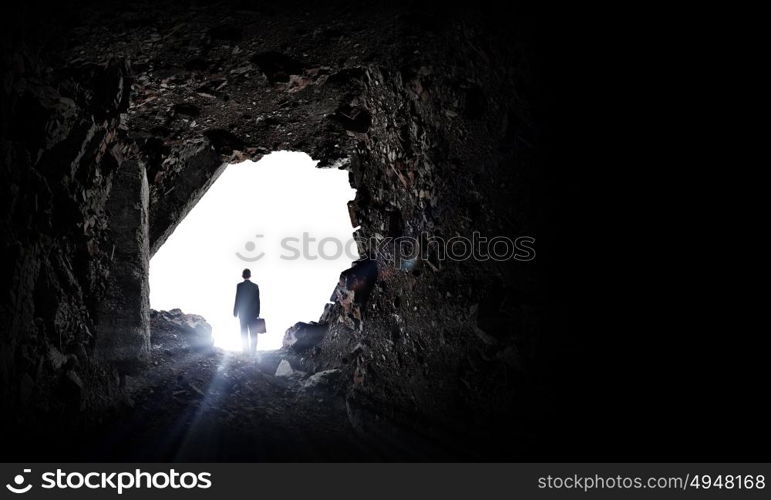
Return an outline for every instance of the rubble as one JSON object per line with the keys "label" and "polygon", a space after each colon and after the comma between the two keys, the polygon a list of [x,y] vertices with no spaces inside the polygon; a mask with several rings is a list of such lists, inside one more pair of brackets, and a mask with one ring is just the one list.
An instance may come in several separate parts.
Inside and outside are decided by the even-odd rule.
{"label": "rubble", "polygon": [[314,322],[309,323],[299,322],[286,330],[283,341],[283,348],[291,348],[299,352],[314,346],[320,343],[326,333],[327,327],[325,324],[321,324]]}
{"label": "rubble", "polygon": [[202,316],[183,313],[179,308],[168,311],[160,311],[150,310],[150,322],[153,344],[157,344],[162,336],[172,336],[176,341],[177,346],[183,346],[195,349],[204,349],[213,347],[212,328]]}
{"label": "rubble", "polygon": [[328,387],[338,381],[341,376],[341,371],[338,369],[330,369],[315,373],[302,382],[302,387],[306,390],[310,390],[322,387]]}
{"label": "rubble", "polygon": [[276,370],[275,375],[277,377],[287,377],[291,376],[296,373],[292,368],[288,361],[282,359]]}

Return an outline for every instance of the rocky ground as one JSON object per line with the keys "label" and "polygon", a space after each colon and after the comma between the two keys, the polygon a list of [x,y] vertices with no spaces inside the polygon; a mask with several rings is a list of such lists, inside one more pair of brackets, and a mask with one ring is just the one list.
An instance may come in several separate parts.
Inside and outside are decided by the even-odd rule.
{"label": "rocky ground", "polygon": [[163,461],[264,460],[281,461],[386,459],[396,453],[394,444],[377,443],[377,436],[366,437],[354,431],[349,422],[338,370],[325,370],[311,375],[301,370],[304,361],[289,349],[261,352],[255,357],[240,353],[226,352],[205,344],[211,330],[202,318],[175,310],[157,312],[153,311],[151,365],[141,376],[125,378],[125,389],[128,399],[117,419],[111,419],[94,436],[94,444],[85,448],[86,455],[137,461]]}

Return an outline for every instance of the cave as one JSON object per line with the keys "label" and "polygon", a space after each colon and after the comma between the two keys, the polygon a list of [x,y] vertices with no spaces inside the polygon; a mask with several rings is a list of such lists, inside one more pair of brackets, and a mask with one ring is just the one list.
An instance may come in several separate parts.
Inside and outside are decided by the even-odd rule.
{"label": "cave", "polygon": [[[186,2],[182,8],[168,1],[120,3],[106,2],[34,12],[32,4],[18,10],[4,49],[2,209],[2,279],[6,293],[1,306],[0,415],[3,432],[2,456],[43,460],[379,460],[509,460],[572,456],[571,425],[561,425],[573,399],[560,399],[560,374],[574,375],[576,342],[570,339],[548,292],[545,267],[552,253],[537,244],[553,228],[544,222],[560,192],[545,173],[540,139],[544,125],[532,18],[525,13],[502,18],[483,8],[381,3],[366,8],[349,2]],[[329,287],[330,298],[314,320],[299,322],[284,333],[283,346],[254,365],[235,355],[208,347],[206,318],[194,311],[150,310],[149,261],[230,163],[257,161],[274,151],[302,151],[324,168],[344,170],[356,194],[348,206],[358,257]],[[536,259],[443,258],[432,243],[476,233],[490,237],[531,237]],[[383,241],[417,241],[407,258]],[[197,369],[178,369],[183,360]],[[292,409],[280,405],[294,397]]]}

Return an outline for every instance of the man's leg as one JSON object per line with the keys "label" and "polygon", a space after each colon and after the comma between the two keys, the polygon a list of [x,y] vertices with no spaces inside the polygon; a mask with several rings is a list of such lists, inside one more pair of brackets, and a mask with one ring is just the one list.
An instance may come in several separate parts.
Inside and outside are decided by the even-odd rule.
{"label": "man's leg", "polygon": [[242,349],[244,353],[249,353],[249,323],[242,318],[240,324],[241,325],[241,329]]}
{"label": "man's leg", "polygon": [[257,327],[257,321],[255,320],[250,323],[249,327],[251,339],[251,350],[252,354],[256,354],[257,340],[258,336]]}

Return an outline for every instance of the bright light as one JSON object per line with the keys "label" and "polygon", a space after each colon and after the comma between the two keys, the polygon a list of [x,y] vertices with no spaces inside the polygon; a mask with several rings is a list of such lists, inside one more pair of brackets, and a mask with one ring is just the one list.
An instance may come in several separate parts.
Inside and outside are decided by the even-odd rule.
{"label": "bright light", "polygon": [[[243,268],[251,268],[253,281],[259,285],[261,298],[261,317],[265,318],[268,332],[259,336],[258,350],[279,349],[286,329],[298,321],[317,321],[330,297],[341,273],[357,257],[346,203],[356,195],[349,184],[347,171],[315,168],[316,163],[307,154],[281,151],[270,154],[259,161],[229,165],[154,256],[150,268],[151,308],[158,310],[180,308],[183,312],[202,315],[212,326],[216,346],[231,350],[240,350],[239,321],[232,315],[236,290]],[[243,261],[261,255],[265,256],[253,262]],[[336,241],[345,246],[341,253]]]}

